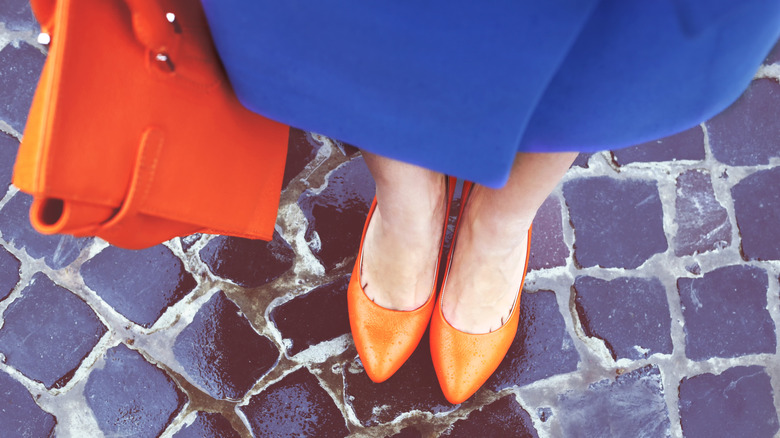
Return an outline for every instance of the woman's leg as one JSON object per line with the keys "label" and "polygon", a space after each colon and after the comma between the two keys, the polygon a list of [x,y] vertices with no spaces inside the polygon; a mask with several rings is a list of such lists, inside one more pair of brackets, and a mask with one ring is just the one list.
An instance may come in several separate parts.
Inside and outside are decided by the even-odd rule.
{"label": "woman's leg", "polygon": [[521,284],[527,247],[527,232],[538,209],[558,183],[576,157],[578,153],[519,153],[516,157],[508,182],[503,188],[495,190],[477,184],[473,189],[459,226],[457,244],[442,301],[442,311],[448,322],[457,329],[469,333],[485,333],[498,329],[509,315]]}
{"label": "woman's leg", "polygon": [[381,307],[397,310],[413,310],[423,305],[431,295],[435,280],[434,275],[442,234],[446,205],[444,175],[416,166],[376,155],[363,151],[363,156],[376,182],[377,207],[369,225],[364,242],[361,278],[366,295]]}

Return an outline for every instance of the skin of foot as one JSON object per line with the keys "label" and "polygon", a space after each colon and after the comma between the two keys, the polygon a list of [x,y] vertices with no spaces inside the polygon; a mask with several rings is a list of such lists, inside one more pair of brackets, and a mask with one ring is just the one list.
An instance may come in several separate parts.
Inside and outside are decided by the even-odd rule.
{"label": "skin of foot", "polygon": [[476,334],[492,332],[500,328],[509,317],[522,283],[527,247],[527,232],[533,218],[511,217],[490,213],[495,211],[488,196],[484,196],[487,189],[476,185],[472,192],[460,222],[453,257],[442,300],[442,311],[446,320],[454,327],[463,332]]}
{"label": "skin of foot", "polygon": [[437,178],[430,189],[419,192],[417,197],[399,205],[392,205],[391,200],[382,203],[378,193],[377,207],[367,229],[363,249],[363,259],[361,267],[361,282],[366,295],[377,304],[385,308],[405,311],[414,310],[422,306],[432,294],[435,283],[436,264],[440,248],[446,211],[445,186],[443,178]]}

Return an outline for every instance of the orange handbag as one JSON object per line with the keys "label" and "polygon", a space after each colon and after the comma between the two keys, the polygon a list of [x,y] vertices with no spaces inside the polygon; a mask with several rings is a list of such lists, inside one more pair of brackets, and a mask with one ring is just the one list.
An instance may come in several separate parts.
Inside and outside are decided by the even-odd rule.
{"label": "orange handbag", "polygon": [[273,233],[286,155],[289,127],[246,110],[234,95],[214,49],[199,0],[34,0],[31,5],[44,33],[51,35],[50,49],[36,90],[14,170],[13,184],[34,197],[29,217],[35,229],[44,234],[65,233],[77,236],[97,235],[118,246],[135,249],[151,246],[176,236],[204,232],[270,240]]}

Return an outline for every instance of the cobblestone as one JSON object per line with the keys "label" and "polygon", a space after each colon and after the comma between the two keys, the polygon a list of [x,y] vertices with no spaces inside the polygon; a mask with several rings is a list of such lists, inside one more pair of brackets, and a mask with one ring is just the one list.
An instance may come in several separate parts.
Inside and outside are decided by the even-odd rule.
{"label": "cobblestone", "polygon": [[267,242],[234,237],[218,236],[211,240],[200,252],[201,257],[212,273],[244,287],[256,287],[261,286],[274,280],[288,270],[293,265],[293,251],[289,244],[275,231],[272,241]]}
{"label": "cobblestone", "polygon": [[702,360],[714,357],[735,357],[747,354],[776,352],[775,326],[767,309],[767,296],[768,280],[766,271],[758,267],[734,265],[719,268],[705,274],[700,278],[682,278],[677,281],[685,323],[686,343],[686,355],[693,360]]}
{"label": "cobblestone", "polygon": [[38,273],[30,281],[19,297],[10,304],[3,314],[4,325],[0,329],[0,351],[5,357],[5,362],[17,369],[31,379],[42,382],[48,388],[60,388],[70,380],[78,366],[91,351],[106,331],[106,328],[86,303],[63,288],[54,284],[44,273]]}
{"label": "cobblestone", "polygon": [[344,436],[348,432],[344,419],[333,401],[320,385],[315,377],[306,370],[302,369],[288,375],[278,383],[272,385],[260,394],[251,398],[248,404],[240,409],[247,417],[254,436],[265,437],[324,436],[333,437]]}
{"label": "cobblestone", "polygon": [[639,180],[620,180],[608,177],[593,177],[573,180],[564,184],[563,191],[570,210],[570,216],[575,232],[574,256],[579,265],[586,267],[598,266],[603,267],[637,268],[651,256],[666,250],[667,246],[662,223],[663,213],[656,184]]}
{"label": "cobblestone", "polygon": [[613,161],[620,167],[631,163],[661,162],[679,160],[690,160],[699,161],[705,159],[704,138],[703,130],[698,126],[678,134],[635,146],[616,150],[611,152]]}
{"label": "cobblestone", "polygon": [[[0,315],[0,436],[284,436],[288,435],[369,437],[502,436],[772,436],[778,433],[780,382],[777,326],[780,322],[780,212],[780,43],[775,47],[744,97],[715,118],[676,135],[621,150],[580,155],[536,216],[529,271],[521,302],[522,320],[509,354],[484,387],[462,405],[451,405],[443,398],[432,366],[427,334],[408,362],[387,382],[375,385],[366,376],[349,335],[344,295],[375,186],[357,148],[316,134],[292,129],[276,233],[271,243],[202,234],[180,238],[145,251],[121,251],[96,238],[38,235],[28,223],[29,197],[10,185],[12,162],[22,135],[27,110],[46,49],[35,42],[36,27],[25,0],[0,2]],[[449,244],[459,201],[457,195],[444,246]]]}
{"label": "cobblestone", "polygon": [[289,340],[286,350],[288,355],[292,356],[312,346],[348,333],[350,331],[347,308],[347,289],[350,277],[346,276],[331,283],[318,287],[305,295],[299,296],[273,309],[270,314],[270,318],[285,340]]}
{"label": "cobblestone", "polygon": [[574,286],[576,293],[575,303],[585,335],[602,338],[614,359],[624,358],[637,359],[646,358],[655,353],[672,354],[671,323],[665,288],[657,278],[619,278],[609,281],[591,277],[577,277]]}
{"label": "cobblestone", "polygon": [[732,190],[732,195],[734,199],[734,209],[741,236],[741,249],[744,257],[748,260],[780,260],[780,245],[776,245],[780,240],[780,229],[777,225],[780,221],[780,191],[771,189],[780,187],[780,168],[773,168],[768,170],[759,171],[750,175],[738,183]]}
{"label": "cobblestone", "polygon": [[103,368],[94,370],[91,374],[84,389],[86,400],[102,432],[107,435],[124,436],[151,437],[159,435],[171,421],[178,411],[183,408],[186,398],[171,379],[160,369],[150,364],[138,353],[131,350],[123,344],[108,351],[104,357],[105,364]]}
{"label": "cobblestone", "polygon": [[683,379],[680,384],[680,411],[683,433],[687,436],[697,437],[714,436],[736,436],[769,437],[774,436],[778,430],[778,414],[774,408],[770,380],[764,369],[758,366],[731,368],[718,375],[705,374]]}
{"label": "cobblestone", "polygon": [[254,331],[249,323],[240,313],[240,309],[220,291],[203,305],[195,316],[191,324],[186,327],[177,338],[173,349],[176,359],[183,366],[190,381],[202,388],[214,398],[240,400],[259,378],[268,372],[277,361],[279,353],[272,341]]}
{"label": "cobblestone", "polygon": [[85,283],[118,312],[137,324],[147,328],[151,327],[167,308],[175,303],[195,287],[196,283],[192,275],[185,271],[183,264],[168,248],[161,244],[151,248],[137,251],[132,251],[109,246],[82,265],[81,273]]}

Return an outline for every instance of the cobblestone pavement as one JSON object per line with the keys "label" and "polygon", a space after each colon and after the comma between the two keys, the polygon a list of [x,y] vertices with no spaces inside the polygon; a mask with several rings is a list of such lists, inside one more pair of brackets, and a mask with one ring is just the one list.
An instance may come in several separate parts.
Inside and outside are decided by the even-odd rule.
{"label": "cobblestone pavement", "polygon": [[0,437],[167,436],[464,436],[779,437],[780,379],[777,326],[780,320],[780,48],[775,48],[742,98],[722,114],[678,136],[623,150],[581,156],[538,213],[519,331],[507,358],[481,391],[461,405],[448,405],[437,386],[426,340],[396,375],[384,384],[371,384],[356,356],[347,321],[346,287],[374,186],[358,150],[314,134],[293,130],[276,233],[271,243],[208,235],[185,236],[142,251],[121,250],[100,240],[37,235],[25,217],[31,198],[7,184],[45,50],[35,42],[37,30],[25,0],[3,0],[0,14],[0,172],[0,282]]}

